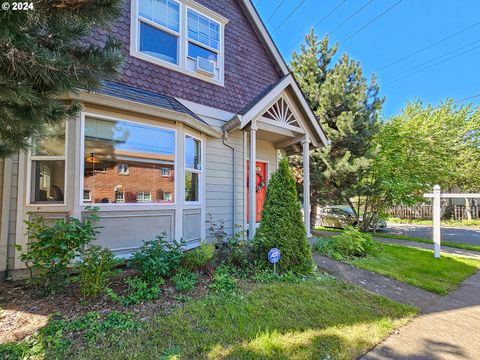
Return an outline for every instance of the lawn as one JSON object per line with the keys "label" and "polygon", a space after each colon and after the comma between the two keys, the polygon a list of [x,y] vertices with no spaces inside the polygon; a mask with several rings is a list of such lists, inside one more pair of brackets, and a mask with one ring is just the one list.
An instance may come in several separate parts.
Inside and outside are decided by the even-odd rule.
{"label": "lawn", "polygon": [[[378,343],[396,328],[406,323],[417,312],[414,308],[399,304],[356,288],[327,275],[319,275],[315,278],[299,282],[281,282],[249,284],[243,286],[236,295],[212,295],[188,302],[168,315],[155,317],[144,321],[136,321],[135,327],[122,325],[121,331],[90,334],[88,342],[82,332],[91,329],[108,329],[108,326],[70,326],[68,331],[59,332],[67,339],[49,341],[50,345],[36,345],[37,349],[42,347],[47,358],[104,359],[302,359],[347,359],[356,358]],[[80,333],[71,336],[73,327]],[[50,332],[58,335],[58,327]],[[3,345],[4,350],[9,346]]]}
{"label": "lawn", "polygon": [[440,259],[434,259],[432,251],[428,250],[416,249],[398,245],[382,244],[381,248],[375,255],[349,260],[349,263],[361,268],[383,274],[398,280],[424,289],[432,292],[444,295],[459,285],[464,279],[478,271],[480,268],[480,260],[469,259],[443,254]]}
{"label": "lawn", "polygon": [[[480,225],[480,219],[473,219],[471,220],[441,220],[442,226],[458,226],[479,227]],[[387,218],[387,222],[400,223],[407,224],[428,225],[432,225],[432,219],[404,219],[392,217]]]}
{"label": "lawn", "polygon": [[[377,232],[374,237],[385,238],[389,238],[410,241],[425,243],[432,244],[433,246],[433,241],[431,240],[420,238],[412,237],[401,235],[389,234],[381,232]],[[475,245],[459,243],[453,242],[443,241],[440,243],[444,246],[466,250],[476,251],[480,251],[480,245]],[[322,227],[318,226],[319,227],[315,227],[315,230],[323,231],[336,232],[342,232],[342,229]]]}

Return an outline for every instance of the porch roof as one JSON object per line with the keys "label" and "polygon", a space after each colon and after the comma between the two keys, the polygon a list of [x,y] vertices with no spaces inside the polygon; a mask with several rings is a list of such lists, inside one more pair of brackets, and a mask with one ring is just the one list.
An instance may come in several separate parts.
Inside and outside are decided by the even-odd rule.
{"label": "porch roof", "polygon": [[[312,110],[308,104],[296,81],[291,73],[284,75],[278,82],[268,86],[261,92],[235,116],[232,119],[225,123],[222,129],[227,132],[237,128],[243,129],[249,125],[261,123],[264,127],[268,127],[268,131],[279,134],[286,134],[286,140],[283,144],[288,146],[299,142],[307,137],[311,141],[313,146],[318,147],[325,146],[328,141]],[[297,114],[294,117],[296,126],[289,126],[287,114],[277,114],[277,111],[273,111],[274,115],[278,115],[280,121],[273,121],[265,117],[265,113],[274,106],[277,101],[285,97],[285,103],[289,103],[287,98],[290,98],[298,105],[290,104],[292,108],[290,112]],[[281,110],[283,111],[283,101],[282,99]]]}

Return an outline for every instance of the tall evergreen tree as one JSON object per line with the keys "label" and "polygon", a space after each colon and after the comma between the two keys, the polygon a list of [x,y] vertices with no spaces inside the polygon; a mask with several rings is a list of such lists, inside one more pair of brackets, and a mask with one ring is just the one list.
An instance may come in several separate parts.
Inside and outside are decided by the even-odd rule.
{"label": "tall evergreen tree", "polygon": [[[371,142],[378,129],[378,117],[384,100],[379,97],[379,88],[373,75],[369,84],[365,78],[359,62],[351,60],[347,54],[343,54],[335,65],[330,66],[337,49],[336,45],[330,48],[327,35],[320,42],[312,29],[306,37],[299,54],[294,52],[291,65],[294,74],[317,116],[330,144],[320,149],[312,151],[310,155],[311,167],[311,183],[312,225],[318,205],[325,201],[331,201],[347,203],[355,210],[350,198],[360,195],[365,190],[361,186],[361,180],[372,161],[373,155]],[[301,166],[301,159],[297,158],[292,161],[293,165]]]}
{"label": "tall evergreen tree", "polygon": [[79,110],[78,106],[64,103],[58,100],[59,96],[76,91],[80,88],[87,90],[94,90],[98,88],[102,79],[115,77],[122,60],[119,42],[111,37],[102,45],[89,44],[86,40],[93,27],[107,27],[119,15],[123,1],[119,0],[82,1],[76,0],[44,0],[34,2],[34,9],[25,11],[0,10],[0,157],[6,157],[28,147],[28,139],[40,130],[45,123],[55,123],[75,114]]}

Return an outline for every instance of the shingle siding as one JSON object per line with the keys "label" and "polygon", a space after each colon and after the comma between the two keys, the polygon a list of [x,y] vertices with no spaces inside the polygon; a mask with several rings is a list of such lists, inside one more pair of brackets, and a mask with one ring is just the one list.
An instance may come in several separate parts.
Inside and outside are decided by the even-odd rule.
{"label": "shingle siding", "polygon": [[[225,17],[229,20],[225,28],[225,78],[224,87],[209,83],[202,80],[129,56],[130,40],[130,1],[125,1],[125,5],[122,13],[108,33],[122,40],[123,44],[122,51],[126,56],[120,81],[125,84],[166,95],[184,99],[231,112],[238,112],[244,107],[266,87],[278,81],[281,76],[239,4],[237,0],[197,0],[197,2]],[[107,38],[107,31],[98,28],[92,35],[90,41],[97,44],[103,43]]]}

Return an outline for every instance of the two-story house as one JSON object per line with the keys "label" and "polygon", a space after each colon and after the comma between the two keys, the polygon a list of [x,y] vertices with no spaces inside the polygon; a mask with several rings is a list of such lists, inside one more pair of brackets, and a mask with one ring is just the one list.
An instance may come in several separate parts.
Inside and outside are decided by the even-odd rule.
{"label": "two-story house", "polygon": [[[324,146],[326,139],[303,95],[250,0],[126,0],[123,12],[110,31],[123,41],[125,58],[121,79],[116,82],[106,82],[99,93],[82,92],[69,96],[68,100],[78,102],[83,108],[79,116],[55,127],[45,129],[45,135],[32,139],[32,150],[0,163],[1,224],[0,233],[0,272],[11,271],[12,276],[24,267],[14,247],[15,243],[24,244],[28,242],[24,221],[32,212],[49,219],[59,219],[67,214],[80,218],[88,206],[98,206],[101,230],[96,242],[111,249],[119,256],[127,256],[148,240],[164,232],[169,239],[184,239],[192,248],[208,237],[207,213],[212,215],[214,221],[224,220],[227,232],[232,232],[235,224],[248,230],[249,239],[253,237],[260,217],[270,174],[277,168],[278,151],[301,153],[307,160],[309,148]],[[104,42],[108,36],[104,30],[93,32],[91,41]],[[305,176],[304,192],[309,193],[309,177]],[[310,213],[307,195],[303,211]],[[305,173],[309,174],[308,161],[304,161]],[[307,215],[305,225],[310,234]]]}

